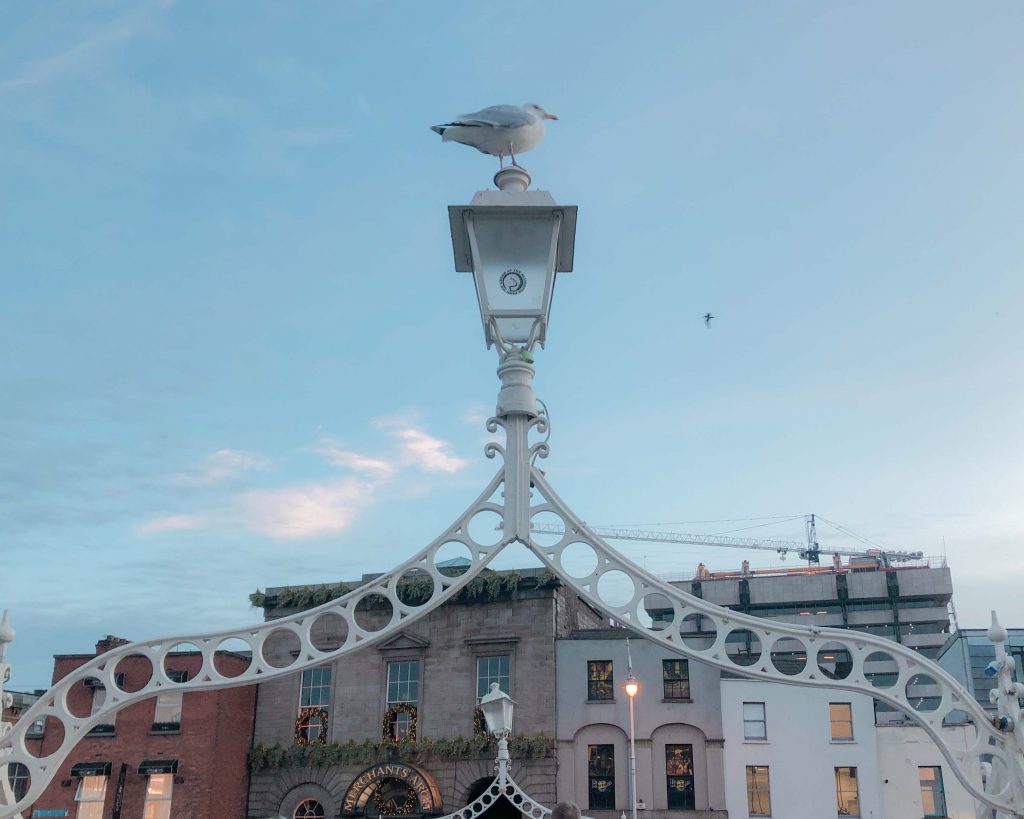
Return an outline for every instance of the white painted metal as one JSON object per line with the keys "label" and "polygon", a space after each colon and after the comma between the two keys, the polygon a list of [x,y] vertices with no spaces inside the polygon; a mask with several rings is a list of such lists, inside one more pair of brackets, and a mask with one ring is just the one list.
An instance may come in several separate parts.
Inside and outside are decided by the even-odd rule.
{"label": "white painted metal", "polygon": [[[10,817],[37,799],[77,743],[95,725],[105,723],[120,709],[168,690],[186,692],[257,683],[324,663],[394,635],[453,597],[512,541],[524,543],[568,586],[606,615],[650,640],[683,655],[745,677],[820,688],[837,688],[867,693],[905,712],[931,736],[969,792],[993,808],[1024,819],[1024,764],[1020,719],[1014,731],[998,731],[968,692],[936,664],[900,644],[862,633],[766,621],[714,605],[663,582],[618,554],[566,506],[533,463],[548,454],[547,442],[529,443],[530,431],[547,432],[548,420],[536,413],[531,348],[511,347],[503,352],[498,372],[501,383],[498,413],[487,424],[491,433],[504,428],[506,443],[485,446],[486,457],[502,456],[505,463],[475,502],[436,540],[400,566],[336,600],[297,614],[237,630],[162,638],[124,645],[91,660],[54,685],[13,727],[0,730],[0,761],[26,764],[32,779],[27,793],[17,804],[6,787],[0,795],[0,817]],[[941,733],[942,718],[953,709],[970,713],[979,731],[976,745],[964,751],[949,747]],[[61,726],[64,738],[56,752],[38,759],[26,748],[25,735],[30,723],[45,716]],[[202,652],[203,667],[191,680],[177,684],[165,674],[165,656],[182,643],[192,643]],[[107,697],[94,715],[75,715],[67,708],[70,687],[96,677],[106,686]],[[215,654],[222,643],[235,637],[247,644],[253,654],[249,667],[237,677],[225,677],[216,668]],[[148,660],[153,674],[143,689],[131,693],[116,685],[117,662],[133,654]],[[310,637],[313,624],[321,617],[340,617],[347,629],[345,641],[335,650],[321,651]],[[358,603],[376,595],[391,604],[392,618],[380,630],[366,630],[357,622]],[[267,640],[281,633],[292,635],[301,648],[287,667],[274,667],[262,653]],[[447,543],[461,544],[468,550],[469,570],[457,577],[446,576],[435,566],[439,550]],[[937,710],[923,713],[908,699],[906,689],[919,674],[930,677],[940,698]],[[871,654],[885,654],[898,668],[897,682],[888,689],[873,686],[864,669]],[[421,605],[409,606],[399,598],[399,580],[410,575],[432,579],[433,595]],[[849,651],[853,667],[843,679],[831,678],[816,662],[819,652],[832,647]],[[499,514],[503,529],[496,543],[481,543],[470,535],[469,524],[476,515]],[[727,636],[742,630],[762,648],[751,665],[728,653]],[[531,533],[531,520],[542,513],[558,518],[561,534],[554,543],[538,543]],[[654,624],[645,616],[644,599],[658,593],[672,603],[672,622]],[[800,645],[808,660],[801,671],[772,662],[772,650],[788,651]],[[685,618],[697,616],[714,628],[714,640],[688,642]],[[508,787],[533,819],[544,819],[549,812],[507,781],[488,789]],[[988,765],[987,791],[978,790],[964,771]],[[587,550],[594,566],[581,572],[578,552]],[[451,816],[473,819],[483,810],[467,807]],[[0,766],[0,781],[7,782],[6,763]]]}

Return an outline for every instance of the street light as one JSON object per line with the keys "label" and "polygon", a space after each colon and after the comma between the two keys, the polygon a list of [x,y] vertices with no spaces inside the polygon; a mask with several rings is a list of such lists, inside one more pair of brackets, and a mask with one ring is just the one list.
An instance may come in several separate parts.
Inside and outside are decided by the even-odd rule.
{"label": "street light", "polygon": [[495,180],[503,190],[477,192],[468,206],[448,206],[456,271],[473,271],[481,317],[487,346],[496,345],[504,355],[517,345],[530,352],[536,344],[544,345],[556,272],[572,271],[577,210],[575,206],[558,206],[548,192],[519,190],[510,181],[515,177],[498,175]]}
{"label": "street light", "polygon": [[635,752],[635,736],[634,701],[640,687],[636,678],[631,671],[624,686],[624,690],[629,698],[629,722],[630,744],[630,798],[632,819],[637,819],[636,759]]}
{"label": "street light", "polygon": [[489,732],[498,739],[498,751],[496,759],[498,778],[503,782],[507,778],[510,761],[507,738],[511,734],[514,702],[507,693],[501,691],[497,682],[491,682],[489,691],[481,700],[479,706],[482,712]]}

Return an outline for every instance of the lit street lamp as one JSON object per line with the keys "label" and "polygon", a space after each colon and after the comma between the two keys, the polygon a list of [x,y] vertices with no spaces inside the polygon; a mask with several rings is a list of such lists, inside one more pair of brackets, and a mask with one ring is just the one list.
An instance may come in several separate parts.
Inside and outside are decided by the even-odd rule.
{"label": "lit street lamp", "polygon": [[507,738],[511,734],[514,702],[507,693],[501,691],[497,682],[491,682],[489,691],[481,700],[479,706],[482,712],[489,732],[498,739],[498,747],[497,762],[499,778],[504,778],[507,774],[510,761]]}
{"label": "lit street lamp", "polygon": [[636,677],[630,672],[624,687],[626,693],[629,698],[629,725],[630,747],[630,765],[629,769],[630,779],[630,798],[632,819],[637,819],[637,810],[636,767],[635,740],[634,701],[640,687]]}

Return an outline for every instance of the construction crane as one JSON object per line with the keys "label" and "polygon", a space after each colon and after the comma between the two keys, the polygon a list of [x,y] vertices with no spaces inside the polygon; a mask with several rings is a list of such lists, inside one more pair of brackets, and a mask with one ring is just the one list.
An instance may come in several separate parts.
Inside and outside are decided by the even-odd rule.
{"label": "construction crane", "polygon": [[[608,539],[687,544],[774,551],[783,559],[792,551],[811,564],[819,564],[822,550],[817,539],[815,517],[814,513],[806,518],[807,544],[795,541],[743,538],[719,535],[709,535],[654,531],[642,529],[607,526],[587,527],[589,531]],[[900,551],[879,549],[857,550],[828,548],[824,550],[827,554],[874,559],[886,566],[894,563],[923,559],[923,552]],[[561,535],[564,531],[563,527],[547,524],[532,524],[532,532]]]}

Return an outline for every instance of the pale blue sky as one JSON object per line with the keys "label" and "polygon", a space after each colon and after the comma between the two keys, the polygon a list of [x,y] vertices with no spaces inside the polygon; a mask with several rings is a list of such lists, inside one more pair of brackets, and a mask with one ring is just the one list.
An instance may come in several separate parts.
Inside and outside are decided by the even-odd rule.
{"label": "pale blue sky", "polygon": [[[548,349],[538,354],[537,389],[554,417],[548,475],[566,500],[591,523],[675,522],[817,512],[895,548],[948,549],[962,622],[982,626],[994,602],[1008,625],[1023,625],[1022,562],[1024,232],[1019,209],[1024,183],[1023,6],[1017,3],[474,3],[0,3],[0,383],[4,397],[0,425],[0,605],[12,609],[14,686],[46,685],[53,653],[85,651],[105,632],[138,638],[242,624],[257,617],[246,596],[259,586],[344,579],[389,568],[437,535],[476,495],[496,466],[481,454],[496,389],[494,354],[484,349],[469,275],[453,273],[446,209],[488,186],[497,161],[432,135],[427,126],[492,103],[536,101],[560,117],[540,149],[521,157],[539,187],[580,208],[575,271],[558,280]],[[745,553],[621,544],[624,552],[660,572],[737,566]],[[801,538],[800,522],[748,533]],[[772,554],[752,553],[753,565],[775,565]]]}

